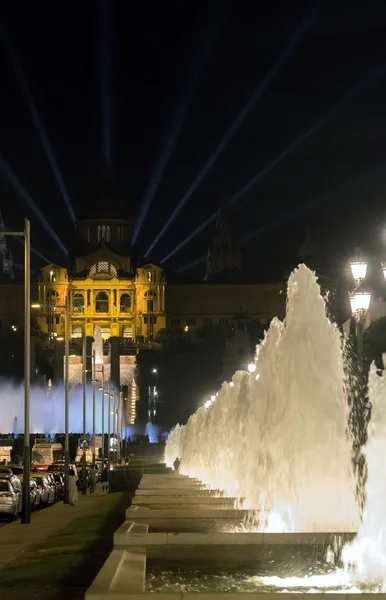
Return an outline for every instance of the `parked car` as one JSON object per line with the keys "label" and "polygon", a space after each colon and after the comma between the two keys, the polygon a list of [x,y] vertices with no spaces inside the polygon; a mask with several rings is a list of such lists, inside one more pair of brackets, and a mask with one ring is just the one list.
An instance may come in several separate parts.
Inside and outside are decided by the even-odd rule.
{"label": "parked car", "polygon": [[52,472],[46,472],[45,475],[53,491],[54,495],[54,502],[56,502],[57,498],[57,487],[56,485],[54,476]]}
{"label": "parked car", "polygon": [[21,503],[20,495],[16,493],[8,477],[7,479],[0,478],[0,516],[7,519],[11,522],[16,518],[19,511],[19,507]]}
{"label": "parked car", "polygon": [[19,476],[23,474],[24,468],[23,466],[19,464],[14,464],[10,463],[6,466],[12,470],[13,474]]}
{"label": "parked car", "polygon": [[[31,510],[36,510],[40,505],[40,495],[41,497],[40,489],[33,478],[31,478],[30,481],[30,502]],[[23,486],[23,477],[22,475],[18,478],[20,478],[22,486]],[[22,496],[22,501],[23,499],[23,494]]]}
{"label": "parked car", "polygon": [[45,473],[41,472],[37,474],[33,473],[32,477],[35,481],[37,485],[40,489],[41,498],[40,499],[40,505],[45,506],[52,505],[55,500],[55,493],[50,482],[47,478]]}
{"label": "parked car", "polygon": [[18,510],[19,514],[21,512],[22,500],[22,483],[19,477],[15,475],[6,473],[1,473],[0,475],[1,479],[8,480],[9,480],[14,491],[17,495],[19,500],[18,501]]}
{"label": "parked car", "polygon": [[63,500],[64,494],[64,476],[60,473],[53,473],[53,475],[55,482],[57,494],[57,499],[59,500]]}

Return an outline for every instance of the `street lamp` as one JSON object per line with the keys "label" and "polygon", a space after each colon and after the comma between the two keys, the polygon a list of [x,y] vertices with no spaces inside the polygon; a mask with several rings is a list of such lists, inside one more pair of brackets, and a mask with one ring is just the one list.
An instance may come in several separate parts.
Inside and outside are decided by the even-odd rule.
{"label": "street lamp", "polygon": [[362,260],[355,260],[350,262],[350,265],[353,277],[356,281],[360,281],[364,279],[365,279],[366,276],[368,263],[366,261]]}
{"label": "street lamp", "polygon": [[2,232],[2,235],[9,236],[24,237],[24,326],[25,330],[24,335],[24,437],[23,460],[24,473],[23,478],[23,497],[21,519],[21,524],[29,524],[31,520],[30,489],[30,469],[31,463],[30,440],[30,341],[30,220],[24,219],[24,231],[20,232]]}
{"label": "street lamp", "polygon": [[[69,503],[68,487],[69,467],[69,327],[70,323],[69,304],[68,296],[66,296],[64,305],[56,305],[56,308],[65,309],[65,322],[64,349],[65,367],[64,376],[65,398],[65,412],[64,410],[65,418],[64,417],[65,425],[65,445],[64,454],[65,458],[64,481],[64,492],[63,501],[65,505]],[[34,303],[30,308],[37,309],[41,308],[40,304]],[[57,342],[64,338],[57,337]]]}
{"label": "street lamp", "polygon": [[353,291],[349,295],[352,314],[354,316],[356,324],[357,342],[357,348],[358,360],[361,366],[363,366],[364,349],[363,340],[364,322],[365,316],[370,304],[371,296],[371,290],[367,284],[362,280]]}
{"label": "street lamp", "polygon": [[248,364],[248,370],[250,374],[251,372],[251,374],[255,372],[256,368],[256,364],[252,362]]}

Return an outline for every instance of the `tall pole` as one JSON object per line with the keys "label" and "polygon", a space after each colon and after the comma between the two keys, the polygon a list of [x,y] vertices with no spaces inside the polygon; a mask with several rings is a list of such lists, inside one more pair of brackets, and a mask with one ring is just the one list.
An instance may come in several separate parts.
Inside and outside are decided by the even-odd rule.
{"label": "tall pole", "polygon": [[95,466],[95,445],[96,423],[96,366],[96,361],[95,350],[93,350],[92,359],[92,387],[93,401],[92,424],[93,450],[92,457],[92,462]]}
{"label": "tall pole", "polygon": [[104,365],[102,365],[102,397],[101,402],[102,412],[101,425],[102,447],[101,453],[102,465],[102,469],[104,468],[105,464],[104,460],[105,452],[105,441],[104,436],[105,438],[104,429],[104,405],[105,391],[104,370]]}
{"label": "tall pole", "polygon": [[113,461],[115,465],[116,463],[116,394],[114,389],[113,398],[113,436],[112,436],[114,441],[113,452]]}
{"label": "tall pole", "polygon": [[111,408],[110,389],[110,380],[109,378],[108,387],[108,469],[110,465],[110,443],[111,431],[110,427],[111,421],[111,414],[110,416]]}
{"label": "tall pole", "polygon": [[[86,336],[84,331],[83,340],[83,440],[87,439],[86,438]],[[82,465],[82,496],[87,494],[86,469],[86,451],[85,446],[83,446]]]}
{"label": "tall pole", "polygon": [[69,310],[69,299],[67,294],[65,301],[65,455],[64,500],[65,505],[69,503],[68,487],[69,467],[69,323],[70,319]]}
{"label": "tall pole", "polygon": [[24,242],[25,242],[24,253],[24,268],[25,272],[24,287],[24,319],[25,323],[24,328],[24,384],[25,388],[24,407],[24,453],[23,465],[24,469],[23,480],[23,495],[21,520],[22,524],[29,524],[31,520],[30,491],[30,468],[31,464],[30,443],[30,301],[30,224],[29,220],[25,219]]}

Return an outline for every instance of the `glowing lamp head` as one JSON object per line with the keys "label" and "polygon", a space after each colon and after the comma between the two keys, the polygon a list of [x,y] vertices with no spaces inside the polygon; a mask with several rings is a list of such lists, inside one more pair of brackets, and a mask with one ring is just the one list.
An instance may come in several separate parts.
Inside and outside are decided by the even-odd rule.
{"label": "glowing lamp head", "polygon": [[356,281],[364,280],[366,276],[368,263],[365,261],[361,260],[357,260],[355,261],[351,261],[350,264],[351,269],[353,277]]}
{"label": "glowing lamp head", "polygon": [[232,380],[229,385],[231,386],[229,387],[234,387],[234,384]]}
{"label": "glowing lamp head", "polygon": [[216,396],[214,395],[211,396],[211,401],[213,402],[216,398]]}
{"label": "glowing lamp head", "polygon": [[250,373],[254,373],[256,369],[256,367],[255,363],[252,363],[252,362],[248,364],[248,370]]}
{"label": "glowing lamp head", "polygon": [[207,409],[211,406],[212,402],[213,401],[209,400],[205,402],[204,407]]}
{"label": "glowing lamp head", "polygon": [[184,331],[187,332],[189,331],[189,327],[187,324],[184,328]]}
{"label": "glowing lamp head", "polygon": [[367,311],[369,308],[371,297],[371,289],[362,282],[355,289],[349,296],[352,314],[361,314]]}
{"label": "glowing lamp head", "polygon": [[157,373],[157,369],[155,368],[154,367],[152,371],[155,375]]}

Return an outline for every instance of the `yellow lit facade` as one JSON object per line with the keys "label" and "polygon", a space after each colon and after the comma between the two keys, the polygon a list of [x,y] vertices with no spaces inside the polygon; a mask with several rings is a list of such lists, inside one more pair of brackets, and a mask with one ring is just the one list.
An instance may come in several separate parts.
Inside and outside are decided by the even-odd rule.
{"label": "yellow lit facade", "polygon": [[84,333],[92,337],[95,324],[100,326],[103,339],[108,340],[111,336],[116,336],[127,342],[144,343],[156,340],[160,330],[166,327],[165,298],[165,283],[162,269],[151,263],[137,269],[133,279],[122,279],[117,276],[117,267],[111,252],[102,256],[94,257],[95,261],[88,267],[88,276],[83,279],[69,277],[68,270],[56,265],[49,265],[41,269],[41,276],[38,285],[38,301],[41,307],[38,311],[38,321],[42,330],[52,338],[64,335],[65,319],[65,301],[69,298],[70,318],[70,335],[72,339],[82,338]]}

